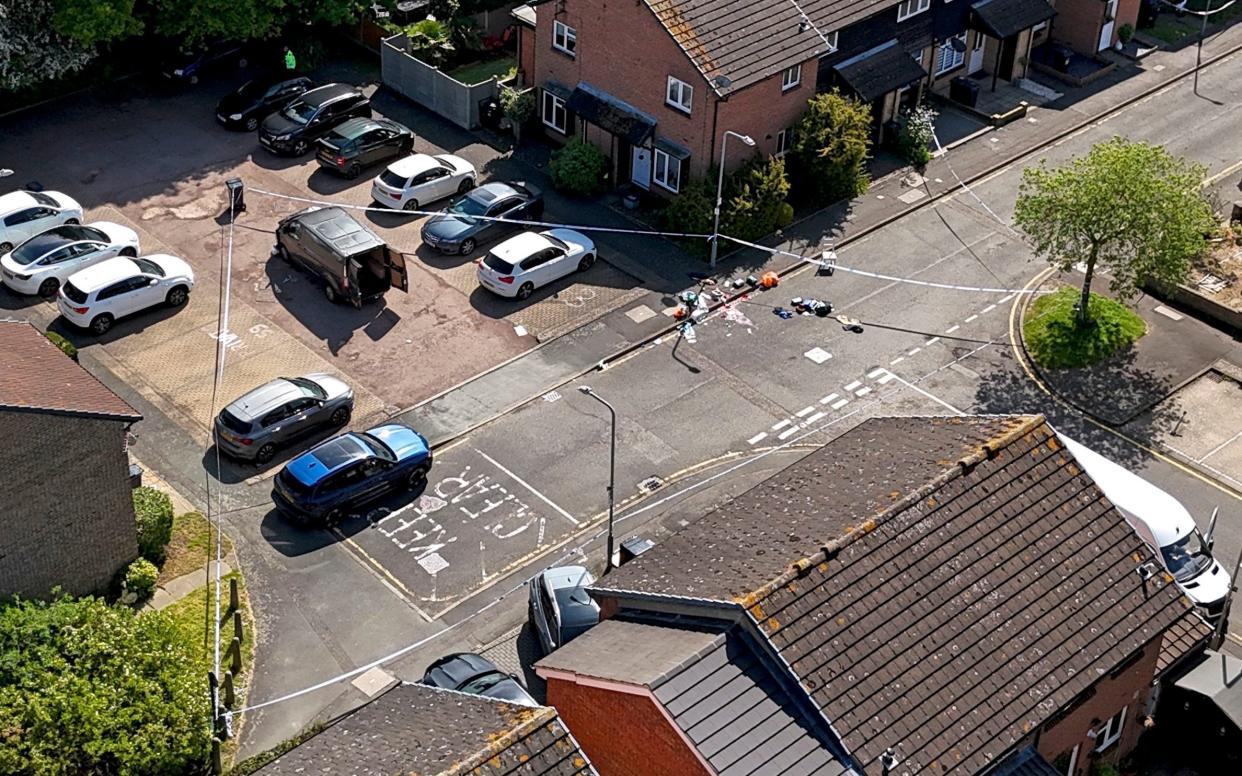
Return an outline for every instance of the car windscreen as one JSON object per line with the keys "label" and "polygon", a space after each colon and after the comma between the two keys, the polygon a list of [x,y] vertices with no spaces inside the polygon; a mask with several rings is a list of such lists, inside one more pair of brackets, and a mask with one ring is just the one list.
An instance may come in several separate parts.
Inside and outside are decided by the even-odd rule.
{"label": "car windscreen", "polygon": [[28,265],[49,252],[76,240],[76,237],[64,234],[63,228],[56,228],[42,233],[31,238],[11,252],[11,258],[20,265]]}
{"label": "car windscreen", "polygon": [[248,82],[238,89],[237,94],[240,97],[250,101],[254,101],[264,96],[270,85],[267,81],[256,79]]}
{"label": "car windscreen", "polygon": [[501,274],[507,275],[513,273],[514,269],[514,265],[501,259],[490,251],[484,258],[484,264],[491,269]]}
{"label": "car windscreen", "polygon": [[322,400],[326,398],[327,394],[318,384],[304,378],[287,378],[287,381],[298,387],[301,392],[305,396]]}
{"label": "car windscreen", "polygon": [[492,687],[508,678],[503,672],[495,671],[475,677],[457,689],[458,691],[470,694],[481,694],[492,688]]}
{"label": "car windscreen", "polygon": [[306,124],[314,115],[316,108],[303,101],[298,100],[291,104],[282,111],[282,115],[290,120],[300,124]]}
{"label": "car windscreen", "polygon": [[52,197],[42,192],[26,191],[38,204],[49,207],[54,207],[59,208],[59,203]]}
{"label": "car windscreen", "polygon": [[567,252],[569,250],[569,246],[565,242],[550,234],[544,233],[542,236],[546,238],[549,242],[558,247],[562,250]]}
{"label": "car windscreen", "polygon": [[87,300],[87,294],[72,284],[72,282],[66,282],[62,287],[65,296],[76,304],[84,304]]}
{"label": "car windscreen", "polygon": [[372,451],[376,457],[390,461],[395,460],[395,455],[389,448],[378,439],[366,433],[362,433],[357,436]]}
{"label": "car windscreen", "polygon": [[455,202],[447,209],[447,212],[455,215],[474,216],[485,215],[487,211],[487,206],[472,196],[466,196]]}
{"label": "car windscreen", "polygon": [[1198,531],[1194,530],[1178,541],[1161,548],[1162,555],[1169,570],[1180,583],[1192,579],[1207,568],[1212,563],[1212,557],[1203,542]]}
{"label": "car windscreen", "polygon": [[219,421],[225,428],[238,433],[248,433],[251,429],[251,425],[232,414],[226,409],[219,414]]}
{"label": "car windscreen", "polygon": [[397,188],[404,188],[407,182],[407,178],[394,172],[390,169],[386,169],[380,176],[380,181],[385,184]]}
{"label": "car windscreen", "polygon": [[131,259],[141,272],[161,277],[165,277],[165,272],[161,266],[155,262],[144,258],[136,258]]}

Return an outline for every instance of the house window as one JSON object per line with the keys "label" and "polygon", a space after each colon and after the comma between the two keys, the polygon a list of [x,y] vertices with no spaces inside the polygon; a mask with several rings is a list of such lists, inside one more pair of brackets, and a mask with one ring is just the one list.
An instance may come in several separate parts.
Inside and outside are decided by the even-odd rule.
{"label": "house window", "polygon": [[794,134],[794,127],[789,127],[778,132],[776,138],[776,147],[775,156],[779,158],[785,156],[791,150]]}
{"label": "house window", "polygon": [[898,6],[898,13],[897,20],[900,22],[929,9],[931,0],[906,0]]}
{"label": "house window", "polygon": [[1097,743],[1095,751],[1100,752],[1105,750],[1114,744],[1120,739],[1124,725],[1127,708],[1123,707],[1118,713],[1105,722],[1103,726],[1095,731],[1095,736]]}
{"label": "house window", "polygon": [[[966,42],[966,33],[964,32],[943,42],[937,49],[935,64],[935,75],[940,75],[963,64],[965,60]],[[953,46],[954,41],[960,41],[960,51]]]}
{"label": "house window", "polygon": [[679,191],[681,164],[681,160],[667,153],[659,148],[655,148],[653,158],[653,178],[658,184],[674,193]]}
{"label": "house window", "polygon": [[782,74],[782,92],[797,87],[801,82],[801,63],[786,69]]}
{"label": "house window", "polygon": [[838,30],[825,34],[826,43],[828,47],[828,54],[838,50]]}
{"label": "house window", "polygon": [[688,113],[692,112],[691,111],[693,88],[688,84],[670,75],[667,82],[666,103],[671,106]]}
{"label": "house window", "polygon": [[546,89],[543,93],[541,117],[543,124],[563,134],[567,132],[567,118],[565,101]]}
{"label": "house window", "polygon": [[1049,22],[1045,21],[1039,23],[1032,27],[1032,34],[1038,33],[1046,28]]}
{"label": "house window", "polygon": [[575,56],[576,48],[576,30],[559,21],[554,21],[553,26],[553,47],[558,50],[570,56]]}

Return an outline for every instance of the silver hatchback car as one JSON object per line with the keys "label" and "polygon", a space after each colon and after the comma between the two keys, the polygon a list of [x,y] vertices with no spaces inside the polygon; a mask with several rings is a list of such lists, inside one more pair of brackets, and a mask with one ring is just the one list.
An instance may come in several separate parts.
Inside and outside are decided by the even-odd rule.
{"label": "silver hatchback car", "polygon": [[270,461],[278,449],[309,433],[329,427],[339,427],[347,424],[353,411],[354,395],[348,385],[332,374],[316,373],[296,378],[277,378],[249,392],[233,402],[220,412],[214,422],[214,438],[221,451],[234,458],[265,464]]}

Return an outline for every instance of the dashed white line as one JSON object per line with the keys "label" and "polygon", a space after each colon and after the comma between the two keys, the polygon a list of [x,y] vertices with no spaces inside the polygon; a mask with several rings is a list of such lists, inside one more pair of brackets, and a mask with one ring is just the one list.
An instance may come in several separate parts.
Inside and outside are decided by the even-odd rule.
{"label": "dashed white line", "polygon": [[879,376],[885,373],[886,370],[882,368],[878,368],[867,374],[867,379],[874,379]]}
{"label": "dashed white line", "polygon": [[936,336],[928,340],[924,343],[924,347],[928,347],[934,344],[939,341],[940,341],[940,337]]}
{"label": "dashed white line", "polygon": [[529,491],[559,513],[574,525],[579,526],[580,522],[559,506],[553,502],[547,497],[502,465],[497,461],[481,451],[475,448],[476,452],[483,458],[509,477]]}
{"label": "dashed white line", "polygon": [[861,381],[854,381],[844,387],[844,390],[848,391],[852,391],[859,387],[862,384]]}
{"label": "dashed white line", "polygon": [[881,385],[886,384],[897,377],[892,373],[887,373],[876,382]]}
{"label": "dashed white line", "polygon": [[784,431],[778,435],[778,439],[783,440],[801,430],[800,428],[795,426],[788,429]]}
{"label": "dashed white line", "polygon": [[980,314],[985,314],[991,311],[996,308],[997,304],[991,304],[981,310]]}
{"label": "dashed white line", "polygon": [[838,398],[839,394],[833,393],[819,400],[819,404],[828,404]]}
{"label": "dashed white line", "polygon": [[866,395],[872,391],[872,387],[865,387],[858,389],[854,394],[858,397],[862,397]]}
{"label": "dashed white line", "polygon": [[790,424],[792,421],[788,419],[785,419],[771,426],[771,431],[777,431]]}
{"label": "dashed white line", "polygon": [[796,417],[802,418],[814,411],[816,408],[812,405],[804,408],[796,413]]}
{"label": "dashed white line", "polygon": [[748,444],[754,445],[763,440],[767,436],[767,432],[760,432],[760,433],[752,437],[748,440]]}
{"label": "dashed white line", "polygon": [[978,315],[971,315],[964,320],[964,323],[969,323],[973,321],[978,318]]}
{"label": "dashed white line", "polygon": [[832,410],[838,410],[842,407],[849,403],[850,400],[848,398],[844,398],[831,405]]}
{"label": "dashed white line", "polygon": [[814,414],[807,418],[804,423],[804,427],[813,424],[827,415],[828,414],[822,411]]}
{"label": "dashed white line", "polygon": [[906,356],[913,356],[921,351],[922,347],[917,347],[907,352]]}
{"label": "dashed white line", "polygon": [[1014,294],[1009,294],[998,301],[998,304],[1002,304],[1006,303],[1014,298]]}
{"label": "dashed white line", "polygon": [[955,325],[945,330],[945,334],[950,334],[960,328],[960,326],[959,325]]}
{"label": "dashed white line", "polygon": [[890,361],[890,365],[895,365],[905,360],[905,356],[899,356]]}

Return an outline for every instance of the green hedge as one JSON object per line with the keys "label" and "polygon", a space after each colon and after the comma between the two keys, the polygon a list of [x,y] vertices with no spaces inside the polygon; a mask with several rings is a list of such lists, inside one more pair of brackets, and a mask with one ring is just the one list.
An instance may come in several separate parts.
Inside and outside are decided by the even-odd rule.
{"label": "green hedge", "polygon": [[49,331],[45,333],[46,338],[73,360],[77,361],[78,357],[78,350],[75,345],[56,332]]}
{"label": "green hedge", "polygon": [[594,145],[576,137],[563,147],[553,153],[549,166],[554,185],[557,189],[581,196],[592,196],[602,189],[608,167],[608,161],[604,154]]}
{"label": "green hedge", "polygon": [[[726,178],[722,203],[720,234],[754,242],[793,222],[793,208],[785,201],[790,189],[783,159],[756,157]],[[688,183],[663,212],[663,225],[667,230],[699,234],[710,234],[712,230],[715,187],[710,181],[715,180],[715,174],[710,172],[705,178]],[[703,240],[682,240],[683,247],[692,255],[705,256],[710,249],[710,242]],[[737,245],[723,239],[718,250],[725,253]]]}
{"label": "green hedge", "polygon": [[141,556],[158,565],[163,560],[165,549],[171,538],[174,515],[171,499],[166,493],[148,486],[142,486],[133,490],[133,502],[137,524],[138,544]]}
{"label": "green hedge", "polygon": [[130,564],[126,571],[124,579],[125,590],[136,595],[140,601],[150,597],[155,589],[159,575],[159,571],[155,565],[145,558],[139,558]]}

